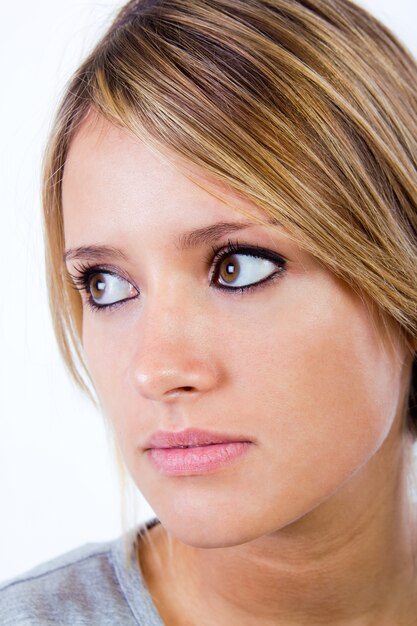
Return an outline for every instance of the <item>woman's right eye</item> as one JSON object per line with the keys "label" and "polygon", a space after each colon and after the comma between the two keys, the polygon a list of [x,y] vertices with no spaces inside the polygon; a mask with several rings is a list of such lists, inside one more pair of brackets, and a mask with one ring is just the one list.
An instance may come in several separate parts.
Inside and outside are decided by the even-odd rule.
{"label": "woman's right eye", "polygon": [[95,272],[85,277],[85,289],[90,296],[92,304],[98,307],[105,307],[126,300],[130,300],[138,295],[137,289],[127,280],[118,275],[107,272]]}

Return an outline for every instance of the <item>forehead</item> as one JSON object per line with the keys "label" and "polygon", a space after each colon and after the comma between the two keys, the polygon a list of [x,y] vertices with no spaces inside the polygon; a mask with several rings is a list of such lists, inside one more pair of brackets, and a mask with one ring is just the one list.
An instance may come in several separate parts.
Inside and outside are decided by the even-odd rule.
{"label": "forehead", "polygon": [[92,235],[97,242],[114,244],[116,240],[140,234],[156,241],[158,233],[174,237],[181,231],[204,226],[221,221],[266,221],[266,216],[256,205],[229,187],[176,156],[167,156],[157,152],[131,134],[128,130],[117,127],[101,116],[95,114],[87,117],[79,128],[71,143],[64,170],[62,190],[65,236],[67,246],[91,243]]}

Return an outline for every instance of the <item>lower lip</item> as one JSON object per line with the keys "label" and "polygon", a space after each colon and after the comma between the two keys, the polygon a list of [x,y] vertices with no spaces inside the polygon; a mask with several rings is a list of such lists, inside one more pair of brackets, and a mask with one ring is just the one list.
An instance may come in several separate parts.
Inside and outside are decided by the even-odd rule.
{"label": "lower lip", "polygon": [[172,476],[210,473],[227,465],[243,455],[247,452],[252,442],[228,442],[226,443],[213,444],[205,446],[185,448],[153,448],[148,450],[150,458],[153,463],[161,473]]}

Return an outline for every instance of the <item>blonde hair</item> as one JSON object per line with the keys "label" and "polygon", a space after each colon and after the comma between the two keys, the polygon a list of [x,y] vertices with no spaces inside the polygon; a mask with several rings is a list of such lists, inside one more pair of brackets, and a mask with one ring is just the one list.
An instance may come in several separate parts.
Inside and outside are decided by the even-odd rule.
{"label": "blonde hair", "polygon": [[[372,16],[348,0],[133,0],[123,7],[105,35],[76,72],[66,90],[53,127],[44,162],[43,199],[50,300],[57,339],[67,364],[78,384],[88,387],[81,346],[82,309],[79,294],[70,287],[63,259],[64,243],[61,184],[68,148],[80,124],[93,109],[165,155],[176,155],[260,206],[267,220],[273,218],[303,247],[365,298],[381,319],[397,326],[415,356],[417,334],[417,213],[416,209],[417,101],[417,68],[413,59],[392,34]],[[414,356],[406,424],[413,436],[417,435],[416,361]]]}

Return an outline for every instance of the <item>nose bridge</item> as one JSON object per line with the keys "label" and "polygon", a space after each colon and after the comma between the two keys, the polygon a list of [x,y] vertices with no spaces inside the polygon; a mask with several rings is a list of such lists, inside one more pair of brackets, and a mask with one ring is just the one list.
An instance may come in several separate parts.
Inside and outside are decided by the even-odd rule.
{"label": "nose bridge", "polygon": [[157,340],[160,345],[165,342],[173,344],[186,337],[190,338],[195,332],[196,328],[201,321],[200,317],[202,312],[201,301],[199,302],[196,293],[192,289],[191,281],[177,272],[156,283],[147,293],[143,302],[143,313],[141,323],[144,329],[144,340],[151,342]]}
{"label": "nose bridge", "polygon": [[154,290],[145,297],[141,316],[138,322],[138,333],[133,362],[131,366],[134,382],[141,395],[149,399],[166,401],[185,394],[189,395],[208,390],[216,383],[217,377],[213,360],[209,352],[210,341],[208,320],[203,303],[196,294],[187,289],[186,282],[178,278]]}

